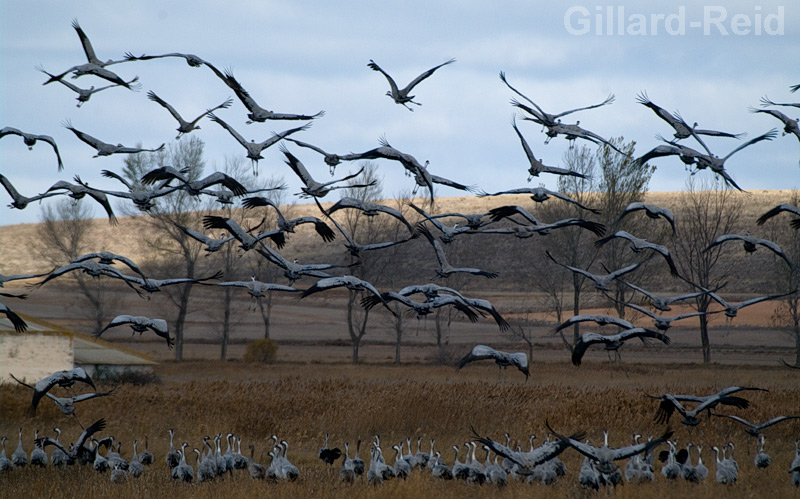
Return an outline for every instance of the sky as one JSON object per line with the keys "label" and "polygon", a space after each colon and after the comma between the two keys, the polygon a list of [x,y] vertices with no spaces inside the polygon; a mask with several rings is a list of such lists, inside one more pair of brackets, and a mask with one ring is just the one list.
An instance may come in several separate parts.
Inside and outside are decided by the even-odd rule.
{"label": "sky", "polygon": [[[198,1],[66,2],[3,0],[0,9],[0,125],[55,138],[66,166],[60,173],[51,147],[40,142],[30,152],[16,135],[0,138],[0,171],[27,197],[77,175],[94,187],[118,190],[120,185],[99,175],[103,169],[121,172],[124,154],[92,159],[95,152],[60,124],[69,119],[75,127],[106,142],[151,147],[175,140],[177,123],[163,107],[145,98],[150,89],[190,119],[232,96],[235,104],[216,113],[249,140],[263,141],[273,133],[297,126],[299,122],[275,121],[245,125],[247,111],[230,89],[206,67],[192,68],[179,58],[124,63],[108,67],[127,80],[139,76],[141,91],[114,88],[94,95],[79,109],[73,93],[58,83],[42,86],[46,78],[35,65],[55,74],[87,61],[71,22],[77,18],[101,60],[121,58],[126,54],[194,53],[221,69],[228,68],[261,106],[281,113],[326,114],[294,138],[340,154],[374,149],[382,135],[396,148],[430,164],[430,173],[493,192],[538,184],[556,189],[556,178],[545,175],[528,183],[527,161],[510,121],[516,112],[509,102],[514,95],[497,77],[503,70],[510,83],[551,114],[600,102],[613,92],[614,104],[564,117],[602,136],[635,140],[637,157],[659,144],[656,134],[672,137],[671,128],[635,99],[641,91],[667,111],[678,111],[689,123],[755,137],[781,124],[775,117],[748,112],[765,95],[778,102],[800,102],[800,93],[790,94],[789,87],[800,83],[800,3],[726,1],[724,6],[694,2],[577,2],[441,0],[436,2],[344,0],[340,2],[264,0],[234,2]],[[800,140],[779,134],[773,141],[758,143],[731,156],[725,167],[744,190],[797,188],[800,178]],[[245,150],[226,131],[206,118],[193,134],[204,141],[208,170],[221,169],[227,158],[245,158]],[[388,81],[366,66],[372,58],[402,86],[424,71],[451,58],[458,59],[418,85],[413,93],[422,105],[410,112],[387,97]],[[545,146],[540,125],[517,120],[535,155],[549,165],[560,166],[570,143],[558,136]],[[688,175],[677,158],[659,158],[649,189],[653,191],[684,190]],[[264,151],[259,176],[283,177],[294,194],[301,186],[276,145]],[[397,162],[378,162],[387,198],[414,186]],[[315,152],[286,144],[319,181],[331,180],[327,167]],[[23,210],[0,207],[0,225],[39,221],[40,208],[36,203]],[[716,155],[725,156],[742,142],[733,139],[709,138],[706,142]],[[106,85],[105,81],[88,75],[69,82],[85,87]],[[440,186],[437,196],[463,195],[462,191]],[[335,175],[356,171],[357,165],[341,164]],[[780,108],[790,117],[800,117],[800,108]],[[0,190],[0,204],[11,200]]]}

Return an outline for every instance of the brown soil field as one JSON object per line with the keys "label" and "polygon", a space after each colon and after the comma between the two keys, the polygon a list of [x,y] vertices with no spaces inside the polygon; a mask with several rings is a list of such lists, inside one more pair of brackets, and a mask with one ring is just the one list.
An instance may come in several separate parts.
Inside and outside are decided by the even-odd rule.
{"label": "brown soil field", "polygon": [[[156,368],[161,384],[116,386],[112,396],[82,403],[75,411],[83,425],[104,417],[108,426],[99,436],[114,435],[122,444],[122,457],[130,456],[132,441],[148,439],[156,460],[137,480],[129,476],[124,484],[111,484],[108,472],[100,474],[88,467],[17,469],[0,475],[0,497],[222,497],[429,497],[582,497],[588,494],[576,482],[582,456],[568,448],[561,456],[568,473],[552,486],[512,482],[506,487],[440,481],[417,470],[406,480],[393,480],[374,488],[361,479],[348,486],[338,480],[339,460],[332,470],[316,456],[327,432],[331,434],[331,447],[361,439],[367,444],[379,433],[389,463],[394,462],[390,445],[421,436],[426,444],[431,437],[449,464],[453,462],[452,446],[474,438],[471,428],[498,441],[507,432],[526,449],[529,434],[535,434],[539,446],[547,433],[545,422],[566,435],[583,429],[591,441],[600,446],[603,430],[610,431],[610,446],[628,446],[633,432],[656,436],[671,428],[680,447],[690,441],[703,447],[703,459],[711,474],[704,483],[667,482],[658,470],[654,483],[620,485],[614,493],[621,497],[763,497],[767,490],[772,497],[797,497],[787,470],[794,455],[794,439],[800,435],[800,421],[787,422],[765,429],[767,452],[774,458],[770,467],[761,471],[753,465],[755,441],[734,421],[710,416],[695,427],[684,427],[676,414],[666,426],[652,421],[659,403],[646,396],[667,393],[710,394],[732,385],[763,387],[770,392],[741,392],[751,404],[747,409],[718,409],[754,421],[797,413],[800,402],[797,372],[774,366],[721,365],[703,366],[672,363],[626,362],[623,368],[610,369],[606,362],[587,361],[580,368],[537,360],[532,365],[532,378],[526,382],[517,371],[500,374],[492,363],[473,364],[457,372],[446,366],[416,365],[390,366],[285,362],[269,365],[214,361],[166,362]],[[173,482],[164,461],[170,428],[175,429],[177,441],[199,447],[203,436],[230,432],[242,437],[242,448],[254,444],[258,462],[267,463],[268,437],[274,434],[290,443],[288,456],[301,472],[295,483],[270,483],[251,479],[245,471],[211,483],[187,485]],[[22,416],[32,396],[28,388],[0,384],[0,435],[8,435],[7,453],[16,449],[18,428],[22,427],[25,449],[30,452],[33,431],[37,428],[49,436],[56,425],[65,432],[61,440],[70,441],[81,431],[75,419],[61,414],[49,401],[43,401],[34,419]],[[740,470],[738,482],[731,487],[715,483],[712,445],[721,445],[734,441]],[[99,390],[111,389],[112,385],[100,384]],[[369,458],[365,444],[360,455]]]}

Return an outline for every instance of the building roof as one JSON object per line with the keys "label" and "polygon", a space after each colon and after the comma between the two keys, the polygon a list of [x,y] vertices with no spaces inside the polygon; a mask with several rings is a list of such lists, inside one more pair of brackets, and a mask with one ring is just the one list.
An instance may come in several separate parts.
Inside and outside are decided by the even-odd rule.
{"label": "building roof", "polygon": [[96,364],[105,365],[153,365],[158,364],[152,358],[142,353],[123,347],[114,344],[105,340],[86,335],[24,314],[18,314],[28,323],[28,329],[22,333],[17,333],[8,319],[4,318],[0,319],[0,334],[18,335],[49,334],[66,336],[71,339],[74,353],[74,365],[92,365]]}

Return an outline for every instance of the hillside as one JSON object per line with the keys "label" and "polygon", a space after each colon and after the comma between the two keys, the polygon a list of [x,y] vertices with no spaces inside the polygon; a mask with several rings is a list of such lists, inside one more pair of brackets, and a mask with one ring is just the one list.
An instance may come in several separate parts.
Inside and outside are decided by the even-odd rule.
{"label": "hillside", "polygon": [[[37,231],[39,224],[20,224],[1,227],[0,232],[0,273],[7,274],[47,270],[47,265],[37,264],[31,253],[38,243]],[[91,238],[98,243],[91,251],[107,250],[125,255],[137,262],[148,260],[150,256],[148,248],[136,227],[138,217],[120,217],[118,226],[111,226],[105,218],[92,219]],[[437,198],[438,212],[484,213],[497,206],[518,204],[533,212],[537,205],[526,196],[482,197],[470,196],[466,197],[447,197]],[[344,253],[343,248],[336,242],[326,245],[317,244],[316,234],[311,230],[299,229],[297,233],[290,235],[284,254],[297,254],[298,258],[313,255],[323,261],[335,260]],[[775,191],[752,191],[741,195],[745,200],[742,216],[746,229],[757,233],[754,222],[756,218],[773,207],[790,199],[791,190]],[[670,208],[677,213],[680,193],[668,192],[652,192],[647,195],[646,202]],[[296,217],[320,214],[315,204],[298,204],[284,210]],[[254,214],[249,218],[255,225],[261,214]],[[333,204],[329,202],[322,205],[327,209]],[[390,200],[383,203],[394,206]],[[421,200],[415,200],[421,205]]]}
{"label": "hillside", "polygon": [[[465,236],[447,246],[448,257],[459,266],[473,266],[499,272],[498,279],[454,276],[445,281],[436,278],[433,250],[422,237],[363,263],[377,272],[371,279],[381,291],[396,289],[411,283],[437,282],[491,301],[507,320],[523,326],[536,337],[536,348],[560,350],[560,338],[549,335],[555,317],[549,299],[533,285],[541,277],[530,264],[544,260],[541,236],[522,240],[511,236]],[[318,294],[298,302],[295,296],[275,295],[270,335],[284,344],[327,346],[316,355],[344,360],[350,355],[345,309],[347,294],[343,289]],[[59,279],[32,293],[28,300],[8,303],[14,310],[90,333],[92,325],[68,281]],[[164,278],[164,266],[154,264],[151,252],[140,235],[143,231],[135,217],[121,217],[117,226],[111,226],[106,219],[92,220],[91,239],[97,243],[86,251],[107,250],[125,255]],[[188,320],[186,355],[190,358],[216,355],[207,346],[220,341],[220,287],[196,287],[193,293],[193,308]],[[739,269],[726,287],[726,298],[740,300],[761,293],[775,292],[768,267],[775,263],[765,250],[751,256],[732,243],[726,258]],[[35,263],[37,223],[3,227],[0,236],[0,273],[9,274],[46,271],[49,266]],[[310,226],[300,226],[280,252],[289,259],[296,258],[303,262],[351,263],[340,237],[325,245]],[[480,342],[519,343],[519,339],[500,333],[490,317],[471,325],[460,313],[446,314],[445,341],[460,344]],[[230,355],[240,356],[245,341],[262,337],[264,326],[254,301],[242,289],[236,296]],[[731,355],[750,344],[749,335],[728,338],[731,328],[768,326],[775,307],[774,302],[747,309],[732,324],[720,314],[713,319],[712,326],[718,327]],[[121,285],[108,299],[119,313],[168,317],[173,311],[164,292],[143,301]],[[536,208],[526,196],[438,198],[437,212],[481,213],[498,206],[517,203],[535,212]],[[757,235],[764,233],[754,220],[775,205],[789,200],[791,191],[758,191],[742,195],[741,234],[748,230]],[[436,324],[432,316],[423,320],[406,319],[403,340],[408,358],[423,360],[434,354],[420,346],[435,344]],[[392,358],[395,335],[389,315],[379,311],[370,321],[370,332],[364,340],[375,348],[363,354],[374,360]],[[171,356],[162,343],[146,336],[132,338],[127,327],[105,333],[104,338],[125,343],[162,359]],[[673,351],[678,358],[697,347],[696,322],[688,319],[674,328]],[[680,232],[679,193],[649,193],[647,202],[674,209]],[[765,348],[777,348],[791,359],[792,345],[790,336],[771,336],[769,340],[761,336],[755,342]],[[651,277],[650,289],[665,292],[680,288],[666,271]],[[286,208],[287,217],[319,213],[316,205],[296,205]],[[247,280],[254,271],[243,255],[236,279]],[[213,272],[220,267],[214,256],[201,257],[202,272]],[[583,298],[589,300],[585,307],[601,301],[602,296],[591,290]],[[287,280],[274,270],[268,280],[284,284]],[[305,289],[315,281],[305,277],[294,285]],[[771,224],[790,230],[786,219],[778,219]],[[282,354],[290,358],[294,350],[289,345]],[[259,213],[250,219],[254,226],[263,216]],[[20,288],[8,283],[6,289]]]}

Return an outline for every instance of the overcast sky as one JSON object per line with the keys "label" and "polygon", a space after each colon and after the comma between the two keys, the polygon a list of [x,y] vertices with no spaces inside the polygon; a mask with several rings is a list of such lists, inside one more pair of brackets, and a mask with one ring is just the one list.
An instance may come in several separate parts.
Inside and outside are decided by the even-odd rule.
{"label": "overcast sky", "polygon": [[[553,189],[556,181],[545,176],[528,184],[526,159],[511,125],[513,94],[497,77],[503,70],[511,83],[551,114],[601,101],[612,92],[617,96],[613,105],[568,116],[601,136],[637,141],[637,156],[657,145],[656,133],[671,137],[671,128],[635,99],[644,90],[655,103],[700,126],[756,136],[782,124],[769,115],[748,112],[765,95],[778,102],[799,102],[800,93],[789,94],[789,85],[800,84],[800,5],[796,2],[725,2],[725,7],[697,3],[681,7],[672,2],[631,2],[435,1],[380,2],[356,0],[326,2],[261,0],[235,3],[236,7],[218,1],[56,2],[4,0],[0,9],[0,125],[55,137],[66,166],[59,174],[51,148],[41,143],[29,152],[18,136],[0,139],[0,172],[28,197],[76,174],[93,186],[119,189],[119,185],[100,176],[100,169],[122,170],[122,155],[92,159],[94,151],[59,124],[68,118],[79,129],[106,142],[151,147],[175,140],[177,122],[161,107],[145,98],[150,89],[190,118],[232,96],[235,104],[217,114],[248,139],[265,140],[273,132],[297,126],[297,122],[275,121],[246,125],[246,109],[208,68],[191,68],[180,58],[118,64],[109,68],[128,79],[138,75],[144,88],[137,93],[119,87],[95,95],[79,109],[74,94],[59,83],[42,86],[47,77],[33,68],[38,65],[55,74],[87,61],[70,21],[77,18],[101,59],[119,59],[125,54],[194,53],[222,69],[228,67],[259,104],[277,112],[312,114],[325,109],[326,115],[296,137],[336,153],[360,152],[377,146],[382,135],[396,148],[430,162],[430,172],[492,192],[543,183]],[[732,157],[726,165],[736,182],[746,190],[796,188],[800,177],[800,143],[795,137],[778,135],[774,141],[758,143]],[[421,72],[454,57],[457,62],[441,69],[414,89],[419,106],[412,113],[385,96],[389,84],[366,64],[373,59],[403,86]],[[208,166],[221,168],[226,157],[245,157],[244,149],[220,126],[204,118],[195,134],[205,142]],[[540,125],[518,122],[535,154],[547,164],[560,166],[568,144],[561,136],[546,146]],[[679,159],[661,158],[649,188],[654,191],[682,190],[687,176]],[[276,146],[264,151],[260,174],[284,176],[295,193],[299,185]],[[395,162],[379,162],[386,196],[414,186]],[[318,154],[287,144],[318,180],[329,180],[328,169]],[[0,224],[37,222],[40,208],[34,204],[23,211],[1,208]],[[710,149],[722,157],[739,144],[733,139],[707,139]],[[86,88],[106,82],[87,75],[71,82]],[[439,187],[439,196],[461,195],[460,191]],[[340,164],[336,175],[355,170],[356,165]],[[781,108],[789,116],[800,117],[800,108]],[[2,205],[10,198],[0,191]]]}

